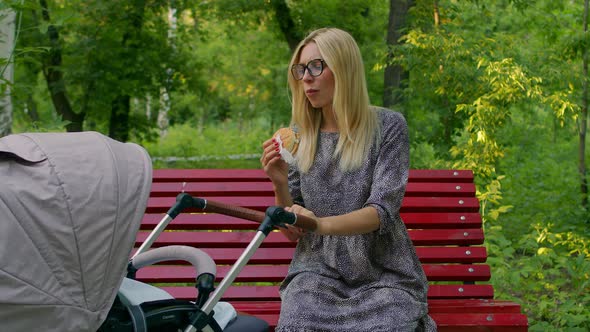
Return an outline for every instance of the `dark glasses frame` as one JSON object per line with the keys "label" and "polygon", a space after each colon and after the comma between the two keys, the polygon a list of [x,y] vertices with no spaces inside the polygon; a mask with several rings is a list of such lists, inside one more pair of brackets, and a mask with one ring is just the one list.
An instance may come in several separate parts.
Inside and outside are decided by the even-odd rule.
{"label": "dark glasses frame", "polygon": [[[305,70],[313,77],[317,77],[321,75],[323,71],[326,66],[325,61],[322,59],[311,59],[306,65],[300,64],[296,64],[292,65],[291,69],[291,73],[296,80],[302,80],[305,74]],[[320,66],[319,67],[319,72],[315,73],[313,72],[317,69],[315,68],[311,69],[310,64],[320,61],[319,62]]]}

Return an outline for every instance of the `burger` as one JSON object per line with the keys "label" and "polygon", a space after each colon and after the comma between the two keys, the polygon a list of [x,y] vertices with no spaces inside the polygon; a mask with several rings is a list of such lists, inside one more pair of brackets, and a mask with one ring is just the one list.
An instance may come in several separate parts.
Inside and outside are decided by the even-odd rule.
{"label": "burger", "polygon": [[300,140],[300,135],[294,127],[285,127],[279,129],[273,136],[279,144],[279,153],[284,161],[292,165],[295,161],[295,155],[297,151]]}

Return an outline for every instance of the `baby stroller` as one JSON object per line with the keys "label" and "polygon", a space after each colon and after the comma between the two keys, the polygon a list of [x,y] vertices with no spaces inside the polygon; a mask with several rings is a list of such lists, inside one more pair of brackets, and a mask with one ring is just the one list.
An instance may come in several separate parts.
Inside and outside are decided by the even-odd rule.
{"label": "baby stroller", "polygon": [[[267,323],[255,317],[237,314],[228,303],[218,302],[224,287],[220,287],[209,297],[214,290],[215,264],[205,253],[195,248],[176,246],[147,250],[155,236],[129,259],[148,199],[152,176],[151,160],[145,150],[136,144],[118,142],[96,132],[76,133],[44,133],[12,135],[0,138],[0,283],[0,325],[2,331],[92,331],[251,331],[267,331]],[[177,300],[159,288],[135,281],[133,275],[136,269],[165,260],[185,259],[196,267],[199,296],[194,302]],[[202,200],[179,195],[178,203],[162,221],[162,226],[188,205],[204,208]],[[151,235],[156,235],[164,229],[159,226]]]}

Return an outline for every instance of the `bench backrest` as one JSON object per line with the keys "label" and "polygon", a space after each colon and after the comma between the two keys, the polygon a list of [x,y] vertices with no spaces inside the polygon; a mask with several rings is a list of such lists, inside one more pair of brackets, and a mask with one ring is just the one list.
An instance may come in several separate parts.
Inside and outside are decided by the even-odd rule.
{"label": "bench backrest", "polygon": [[[475,189],[472,172],[467,170],[411,170],[401,213],[430,284],[428,300],[461,299],[493,299],[493,287],[486,283],[490,278],[490,267],[485,263],[487,255],[483,242],[484,238],[478,200],[475,196]],[[163,169],[154,171],[151,194],[136,245],[139,246],[149,233],[174,203],[177,193],[186,192],[193,196],[262,211],[274,204],[272,185],[262,170],[194,169]],[[169,224],[167,231],[161,234],[153,247],[169,245],[190,245],[201,249],[210,254],[218,266],[218,281],[223,278],[254,236],[258,223],[222,215],[192,212],[181,214]],[[224,293],[223,300],[234,302],[279,301],[278,286],[286,274],[294,249],[295,243],[288,241],[280,232],[272,232],[238,276],[233,286]],[[173,262],[171,266],[159,265],[142,269],[136,274],[139,280],[157,284],[177,298],[194,299],[196,295],[194,269],[179,262]]]}

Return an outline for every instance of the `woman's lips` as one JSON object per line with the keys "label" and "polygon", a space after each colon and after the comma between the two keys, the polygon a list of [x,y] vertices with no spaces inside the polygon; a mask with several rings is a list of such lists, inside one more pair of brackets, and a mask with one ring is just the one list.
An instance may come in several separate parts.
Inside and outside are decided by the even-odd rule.
{"label": "woman's lips", "polygon": [[317,93],[319,91],[314,89],[313,89],[309,89],[305,91],[307,96],[311,96]]}

